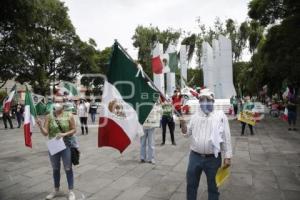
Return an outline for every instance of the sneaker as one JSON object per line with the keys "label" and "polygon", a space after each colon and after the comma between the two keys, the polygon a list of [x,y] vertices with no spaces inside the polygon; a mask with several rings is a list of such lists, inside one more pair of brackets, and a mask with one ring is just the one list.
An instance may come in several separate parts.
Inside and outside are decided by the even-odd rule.
{"label": "sneaker", "polygon": [[59,192],[60,191],[54,191],[52,192],[46,196],[46,200],[50,200],[53,199],[58,196]]}
{"label": "sneaker", "polygon": [[176,146],[176,142],[173,142],[172,145]]}
{"label": "sneaker", "polygon": [[160,145],[162,146],[166,144],[164,143],[163,141]]}
{"label": "sneaker", "polygon": [[145,160],[143,159],[140,160],[141,163],[145,163]]}
{"label": "sneaker", "polygon": [[149,163],[155,165],[155,160],[151,160],[153,161],[147,161],[147,163]]}
{"label": "sneaker", "polygon": [[288,128],[288,131],[291,131],[292,129],[293,128]]}
{"label": "sneaker", "polygon": [[297,128],[293,128],[294,131],[297,131]]}
{"label": "sneaker", "polygon": [[68,196],[68,200],[75,200],[75,198],[76,200],[75,195],[73,191],[70,191]]}

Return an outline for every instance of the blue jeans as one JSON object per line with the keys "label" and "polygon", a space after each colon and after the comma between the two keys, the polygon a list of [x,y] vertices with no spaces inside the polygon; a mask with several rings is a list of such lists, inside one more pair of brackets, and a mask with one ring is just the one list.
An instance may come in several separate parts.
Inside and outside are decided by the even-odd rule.
{"label": "blue jeans", "polygon": [[218,200],[219,198],[219,194],[218,189],[216,185],[215,177],[218,169],[221,165],[221,157],[219,154],[218,158],[212,157],[203,157],[199,154],[191,150],[189,158],[189,162],[187,172],[187,200],[196,200],[197,198],[197,192],[202,172],[203,170],[206,175],[207,179],[208,193],[208,200]]}
{"label": "blue jeans", "polygon": [[[141,148],[140,156],[141,160],[144,160],[154,162],[155,147],[154,136],[154,132],[155,128],[144,128],[144,135],[140,138]],[[146,148],[148,145],[148,149],[147,158],[146,155]]]}
{"label": "blue jeans", "polygon": [[96,113],[91,113],[91,119],[93,123],[95,123],[96,115]]}
{"label": "blue jeans", "polygon": [[60,167],[61,163],[60,160],[62,159],[66,175],[67,179],[68,185],[69,190],[73,189],[74,185],[74,180],[72,167],[71,158],[71,151],[69,147],[68,147],[62,151],[57,153],[57,154],[51,156],[49,152],[49,155],[50,159],[53,170],[54,187],[57,188],[61,187],[60,186]]}

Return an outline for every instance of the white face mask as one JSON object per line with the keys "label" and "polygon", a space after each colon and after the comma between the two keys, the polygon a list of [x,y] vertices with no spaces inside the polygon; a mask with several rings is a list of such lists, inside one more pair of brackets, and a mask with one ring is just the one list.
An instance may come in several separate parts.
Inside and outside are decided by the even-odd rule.
{"label": "white face mask", "polygon": [[59,111],[63,109],[63,105],[60,103],[55,103],[53,107],[55,111]]}

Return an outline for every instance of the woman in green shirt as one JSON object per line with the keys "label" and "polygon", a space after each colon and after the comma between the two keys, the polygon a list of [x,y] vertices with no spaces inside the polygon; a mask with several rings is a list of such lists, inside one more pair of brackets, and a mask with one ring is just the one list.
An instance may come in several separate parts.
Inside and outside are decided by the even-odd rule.
{"label": "woman in green shirt", "polygon": [[59,195],[60,179],[60,170],[61,161],[62,159],[67,179],[69,191],[68,200],[75,200],[75,195],[73,191],[74,177],[72,168],[71,155],[71,147],[75,141],[74,135],[76,131],[75,121],[72,113],[64,111],[62,103],[58,101],[53,105],[54,111],[48,114],[45,119],[44,126],[42,126],[41,120],[37,120],[37,123],[43,135],[48,137],[50,139],[56,138],[57,139],[63,138],[67,148],[53,155],[49,154],[50,160],[53,170],[53,174],[54,186],[55,190],[46,197],[46,199],[53,199]]}
{"label": "woman in green shirt", "polygon": [[173,117],[173,108],[171,103],[166,100],[165,100],[161,102],[162,106],[162,112],[163,110],[162,118],[162,122],[161,120],[162,126],[162,141],[161,145],[163,145],[165,144],[166,136],[166,126],[168,125],[171,137],[171,139],[172,145],[176,145],[174,136],[175,124]]}

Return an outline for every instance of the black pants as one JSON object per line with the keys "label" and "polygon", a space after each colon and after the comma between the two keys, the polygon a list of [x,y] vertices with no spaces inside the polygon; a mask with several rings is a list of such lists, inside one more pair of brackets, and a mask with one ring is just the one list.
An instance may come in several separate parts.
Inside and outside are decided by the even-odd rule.
{"label": "black pants", "polygon": [[18,124],[18,128],[20,128],[22,121],[24,121],[22,113],[18,113],[17,111],[16,116]]}
{"label": "black pants", "polygon": [[[245,122],[241,122],[242,124],[242,131],[241,135],[245,135],[244,134],[246,123]],[[252,136],[254,134],[253,131],[253,126],[249,124],[248,125]]]}
{"label": "black pants", "polygon": [[7,128],[7,120],[9,122],[10,126],[10,128],[13,128],[13,125],[10,117],[8,113],[3,113],[3,120],[5,128]]}
{"label": "black pants", "polygon": [[233,106],[234,110],[234,114],[237,115],[238,106],[236,105]]}
{"label": "black pants", "polygon": [[165,143],[166,135],[166,126],[168,125],[171,137],[172,144],[176,143],[175,142],[174,135],[175,125],[174,121],[172,117],[163,116],[162,119],[162,141],[163,145]]}
{"label": "black pants", "polygon": [[83,136],[84,134],[84,127],[86,131],[86,134],[88,134],[87,117],[80,117],[81,128],[82,134]]}

